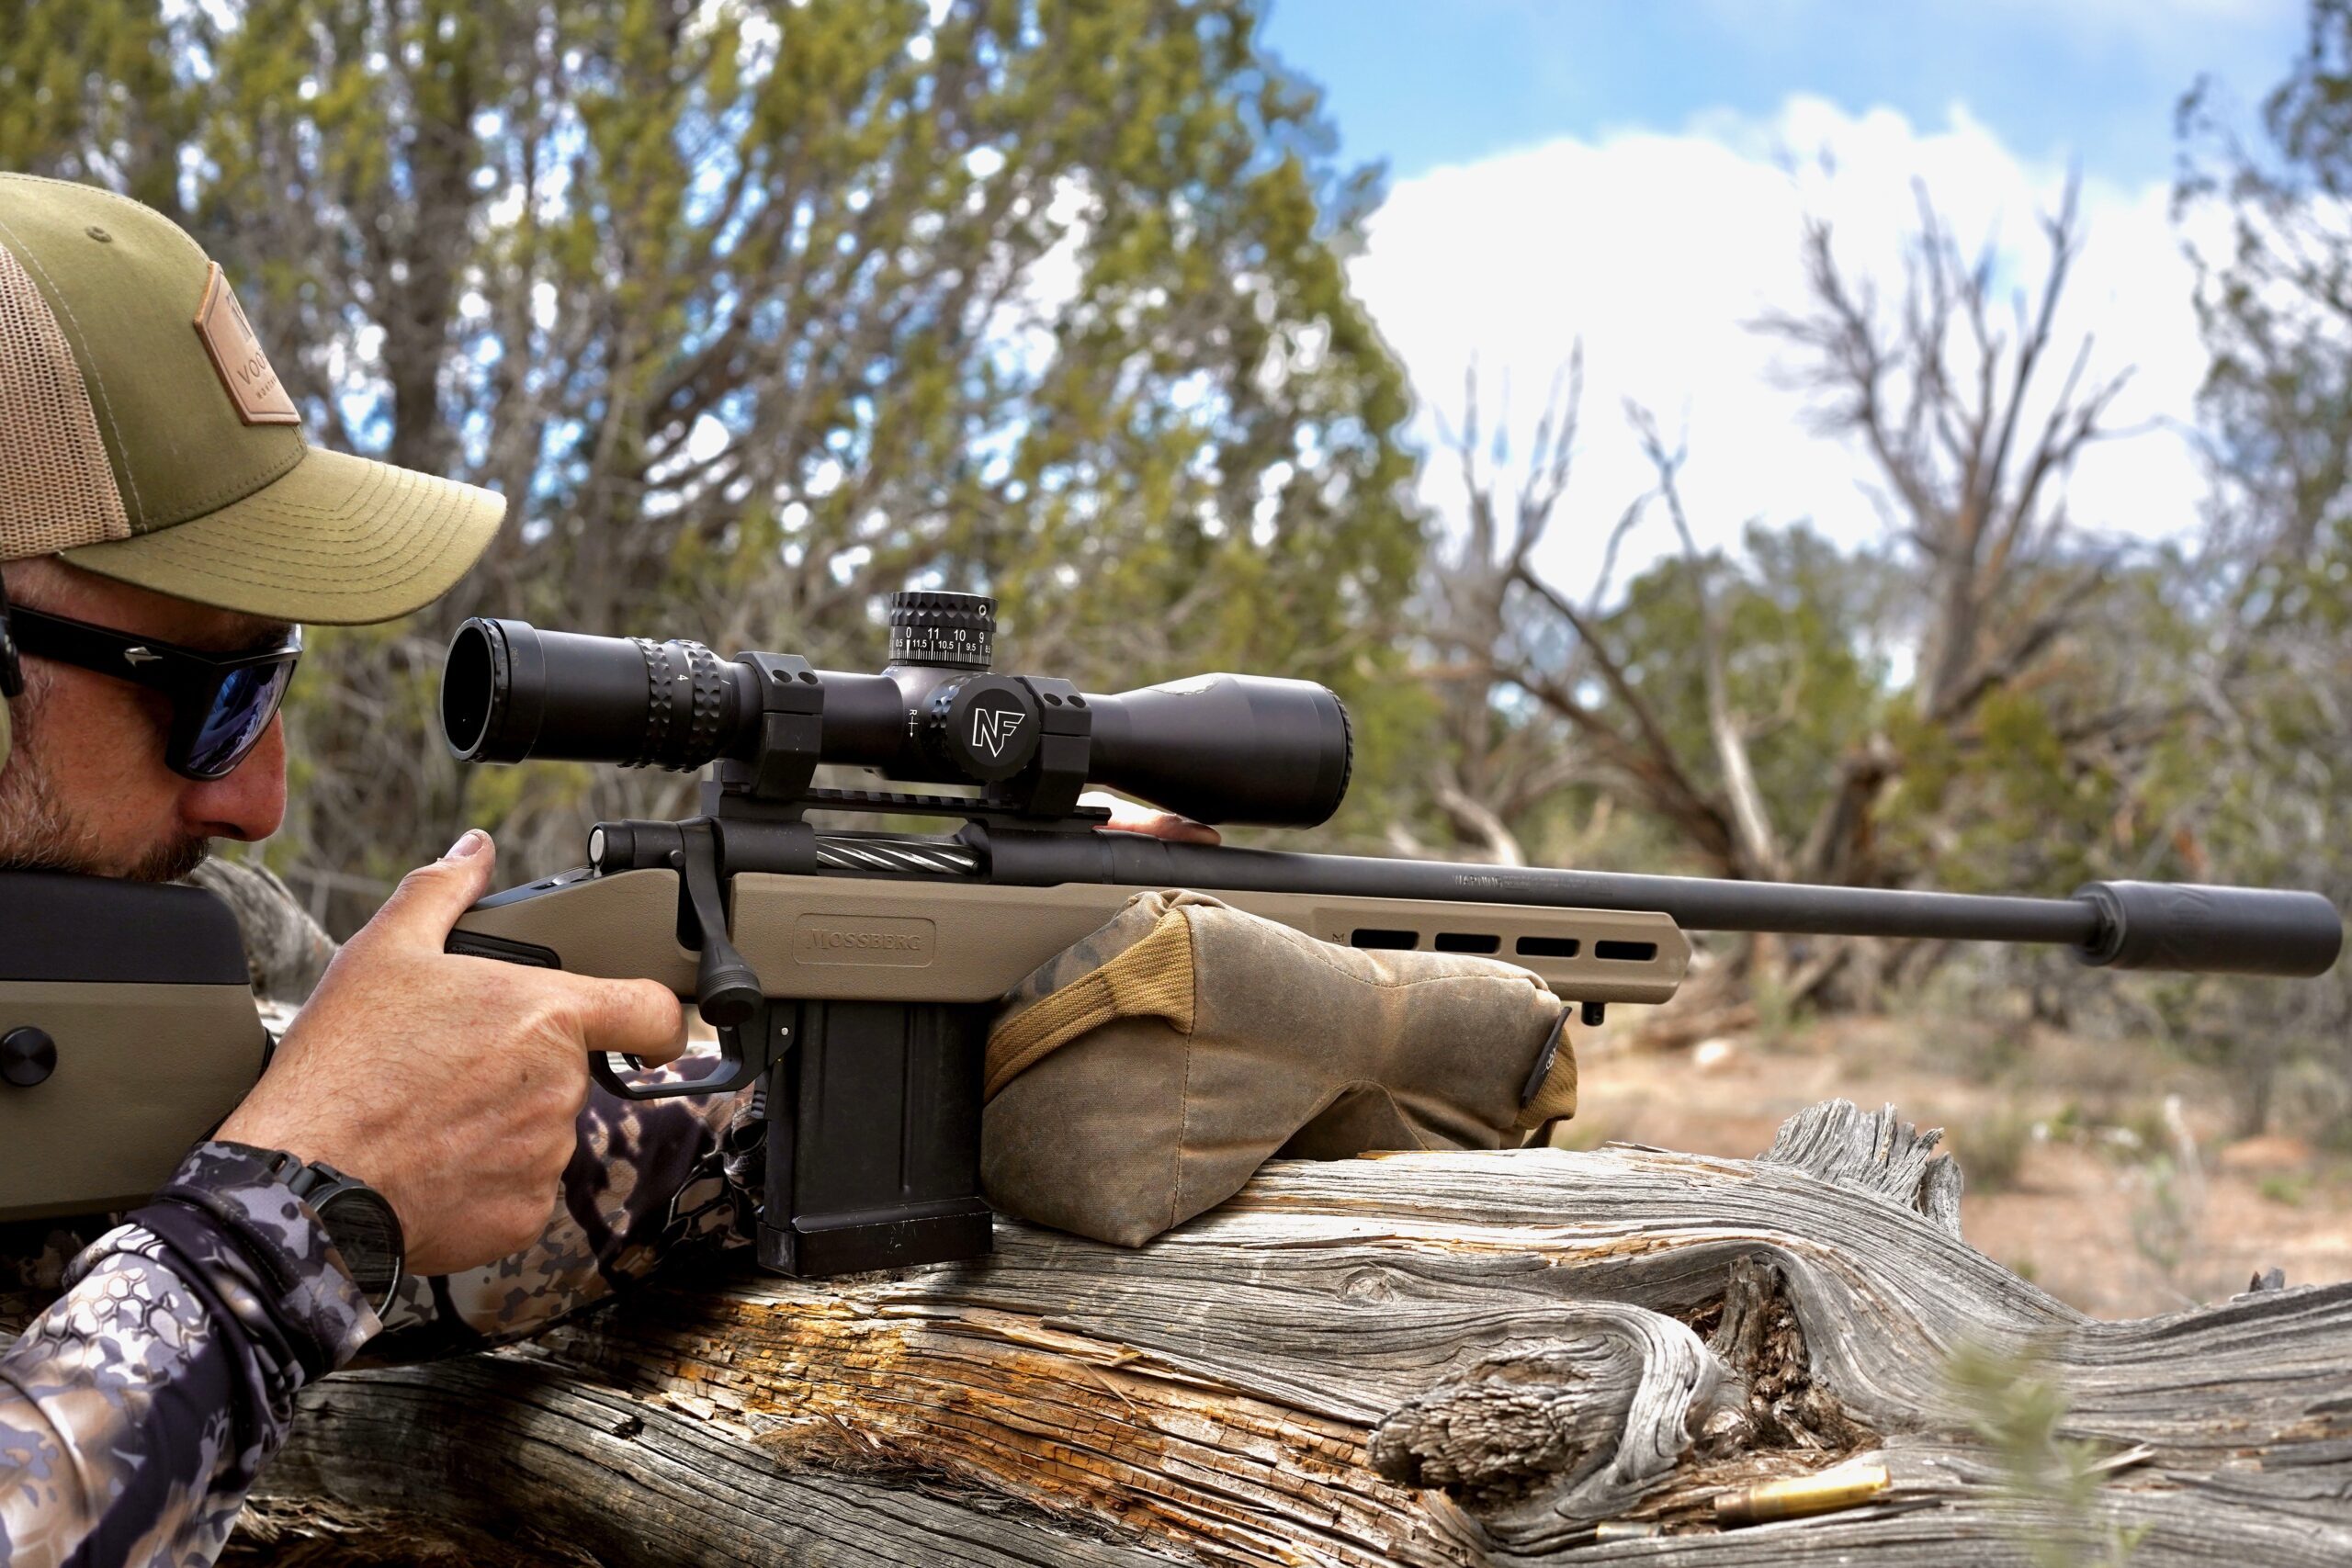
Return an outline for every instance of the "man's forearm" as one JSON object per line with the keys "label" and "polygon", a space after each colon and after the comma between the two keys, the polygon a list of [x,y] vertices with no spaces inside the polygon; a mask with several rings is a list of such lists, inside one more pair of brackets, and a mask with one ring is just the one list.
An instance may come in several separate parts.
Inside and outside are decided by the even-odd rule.
{"label": "man's forearm", "polygon": [[217,1556],[261,1467],[284,1441],[298,1389],[347,1359],[378,1325],[311,1213],[254,1157],[208,1144],[192,1152],[163,1196],[88,1247],[69,1271],[67,1291],[0,1355],[0,1562],[17,1568],[73,1562],[202,1564]]}
{"label": "man's forearm", "polygon": [[547,1232],[524,1251],[477,1269],[404,1282],[381,1336],[363,1358],[371,1365],[409,1360],[523,1338],[645,1278],[659,1263],[684,1246],[726,1238],[752,1179],[745,1165],[764,1128],[747,1114],[752,1093],[628,1102],[593,1088],[578,1120],[578,1143]]}

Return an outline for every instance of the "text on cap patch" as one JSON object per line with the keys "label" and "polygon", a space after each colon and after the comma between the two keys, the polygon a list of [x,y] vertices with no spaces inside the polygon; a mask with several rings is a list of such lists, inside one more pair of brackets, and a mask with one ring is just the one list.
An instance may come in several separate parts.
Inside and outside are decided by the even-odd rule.
{"label": "text on cap patch", "polygon": [[210,265],[203,297],[194,324],[242,421],[247,424],[299,424],[301,417],[266,357],[219,263]]}

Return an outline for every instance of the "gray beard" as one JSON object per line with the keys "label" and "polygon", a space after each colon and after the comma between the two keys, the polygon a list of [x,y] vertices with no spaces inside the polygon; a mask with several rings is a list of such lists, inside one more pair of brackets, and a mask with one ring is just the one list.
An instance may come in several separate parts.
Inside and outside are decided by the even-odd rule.
{"label": "gray beard", "polygon": [[0,872],[40,872],[113,876],[145,882],[175,882],[187,877],[210,853],[209,840],[186,838],[155,848],[127,867],[104,863],[94,831],[75,816],[40,761],[39,736],[44,703],[35,682],[28,680],[24,696],[13,705],[14,744],[0,772]]}

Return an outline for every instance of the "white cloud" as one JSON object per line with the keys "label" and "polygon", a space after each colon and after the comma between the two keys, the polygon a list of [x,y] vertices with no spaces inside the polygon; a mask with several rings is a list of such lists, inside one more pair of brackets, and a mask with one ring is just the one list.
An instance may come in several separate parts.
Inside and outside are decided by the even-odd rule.
{"label": "white cloud", "polygon": [[[1900,296],[1902,239],[1916,220],[1912,180],[1920,178],[1966,246],[1996,233],[2016,281],[2030,287],[2043,268],[2037,217],[2056,208],[2066,170],[2018,157],[1957,106],[1940,129],[1922,130],[1891,110],[1853,115],[1817,98],[1796,97],[1769,120],[1708,115],[1679,135],[1631,131],[1548,143],[1399,182],[1374,219],[1351,279],[1411,375],[1423,410],[1418,429],[1431,449],[1424,496],[1443,518],[1460,516],[1460,482],[1450,455],[1438,450],[1431,410],[1458,417],[1465,367],[1477,358],[1490,425],[1508,378],[1514,432],[1522,447],[1547,386],[1579,335],[1585,341],[1587,384],[1577,470],[1544,562],[1572,590],[1589,582],[1608,525],[1651,478],[1620,410],[1628,396],[1650,405],[1670,434],[1686,421],[1690,452],[1683,490],[1702,543],[1733,541],[1749,517],[1782,524],[1803,518],[1849,544],[1879,534],[1860,454],[1806,427],[1807,396],[1785,384],[1792,350],[1748,329],[1765,310],[1803,306],[1800,226],[1808,210],[1831,219],[1841,261],[1890,304]],[[2094,367],[2138,368],[2115,413],[2121,423],[2187,421],[2204,364],[2190,303],[2190,280],[2159,183],[2130,189],[2088,179],[2080,194],[2088,235],[2059,325],[2064,354],[2085,330],[2097,333]],[[2071,489],[2073,515],[2089,528],[2156,537],[2193,526],[2203,481],[2179,430],[2160,428],[2092,449]],[[1628,566],[1655,556],[1671,542],[1662,518],[1629,545]]]}

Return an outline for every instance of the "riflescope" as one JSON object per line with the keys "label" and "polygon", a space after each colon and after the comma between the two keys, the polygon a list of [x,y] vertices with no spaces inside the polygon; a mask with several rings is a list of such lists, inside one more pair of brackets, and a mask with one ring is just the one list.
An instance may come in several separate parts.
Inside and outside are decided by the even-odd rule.
{"label": "riflescope", "polygon": [[1352,741],[1344,706],[1331,691],[1307,681],[1224,673],[1199,675],[1116,694],[1081,694],[1068,680],[993,672],[995,604],[986,596],[940,592],[900,592],[889,601],[890,662],[878,674],[816,670],[794,655],[745,653],[725,660],[694,640],[603,637],[538,629],[520,621],[475,617],[460,626],[448,649],[440,702],[447,741],[460,761],[513,762],[536,758],[694,770],[718,761],[742,776],[763,768],[797,776],[770,779],[755,794],[784,799],[806,785],[806,769],[820,762],[871,768],[896,781],[981,786],[987,798],[1019,812],[1066,814],[1080,785],[1100,784],[1204,822],[1310,827],[1328,819],[1344,798]]}

